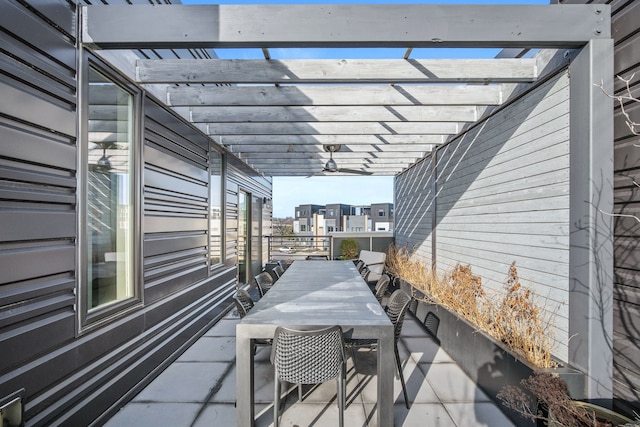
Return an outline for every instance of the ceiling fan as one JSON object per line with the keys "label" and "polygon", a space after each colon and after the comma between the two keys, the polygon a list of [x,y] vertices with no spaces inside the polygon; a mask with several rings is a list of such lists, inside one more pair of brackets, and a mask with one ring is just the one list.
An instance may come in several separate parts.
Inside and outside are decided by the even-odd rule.
{"label": "ceiling fan", "polygon": [[339,168],[336,162],[332,157],[333,153],[339,151],[341,147],[341,144],[326,144],[322,146],[325,151],[330,153],[330,159],[326,163],[322,171],[330,173],[336,173],[336,172],[353,174],[362,175],[370,175],[373,173],[367,171],[343,168]]}

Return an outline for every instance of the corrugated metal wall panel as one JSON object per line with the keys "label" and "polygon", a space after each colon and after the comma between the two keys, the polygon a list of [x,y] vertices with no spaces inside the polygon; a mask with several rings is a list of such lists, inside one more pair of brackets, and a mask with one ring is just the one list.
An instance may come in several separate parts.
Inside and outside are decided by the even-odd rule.
{"label": "corrugated metal wall panel", "polygon": [[[225,248],[226,252],[225,265],[234,265],[237,263],[239,246],[238,240],[239,202],[239,191],[245,191],[258,198],[272,198],[271,185],[271,181],[266,178],[261,176],[229,154],[227,158],[226,179],[227,179],[225,200],[226,218]],[[264,207],[263,203],[262,216],[262,235],[265,236],[270,233],[271,215],[271,210]],[[268,255],[268,244],[266,238],[263,242],[261,238],[260,244],[261,248],[252,248],[253,257],[260,255],[264,264]],[[266,222],[268,229],[263,228]],[[258,243],[254,241],[253,244]]]}
{"label": "corrugated metal wall panel", "polygon": [[[629,413],[633,411],[640,413],[640,269],[637,256],[640,239],[640,223],[633,217],[615,217],[614,222],[614,337],[613,345],[614,357],[614,390],[615,406]],[[640,217],[640,193],[637,179],[640,174],[640,136],[633,135],[628,127],[624,122],[619,105],[615,105],[614,119],[614,208],[616,213]],[[634,1],[616,0],[611,2],[612,12],[612,36],[614,40],[614,75],[629,79],[635,73],[630,84],[631,95],[640,98],[640,2]],[[635,123],[640,123],[640,104],[632,102],[625,106]],[[625,83],[616,79],[614,88],[617,95],[626,93]],[[609,3],[603,0],[597,0],[592,3]]]}
{"label": "corrugated metal wall panel", "polygon": [[[86,425],[141,383],[152,372],[177,353],[229,306],[229,299],[235,288],[236,265],[208,270],[208,161],[209,139],[177,116],[167,113],[156,101],[145,100],[145,172],[144,205],[149,231],[144,235],[143,262],[145,281],[144,304],[114,320],[77,334],[76,289],[77,224],[76,197],[78,151],[76,145],[76,18],[73,0],[7,0],[0,2],[0,34],[2,42],[0,85],[2,104],[0,117],[0,246],[0,348],[0,398],[25,387],[25,414],[28,425],[50,425],[54,420],[65,425]],[[252,173],[244,179],[248,188],[262,187],[266,181]]]}
{"label": "corrugated metal wall panel", "polygon": [[[556,355],[563,360],[567,360],[568,310],[560,305],[568,299],[569,248],[569,78],[565,70],[486,120],[481,122],[453,142],[439,149],[437,153],[437,196],[434,200],[430,159],[422,162],[399,176],[396,181],[396,241],[412,249],[430,265],[432,254],[432,239],[435,234],[436,262],[439,272],[453,268],[457,263],[470,264],[474,273],[483,277],[484,287],[498,291],[502,289],[511,262],[515,261],[522,282],[537,294],[550,298],[556,305],[546,304],[547,309],[553,312],[558,343]],[[436,227],[432,233],[431,207],[435,205]]]}
{"label": "corrugated metal wall panel", "polygon": [[[206,239],[208,228],[208,141],[200,135],[191,139],[186,137],[197,133],[181,119],[161,108],[148,97],[145,103],[145,125],[144,216],[145,248],[152,244],[155,249],[153,253],[144,253],[145,302],[151,302],[206,278],[208,274],[208,246]],[[179,249],[170,244],[179,241]],[[163,239],[166,245],[157,245]]]}
{"label": "corrugated metal wall panel", "polygon": [[[0,302],[0,397],[15,391],[3,379],[18,367],[32,361],[40,354],[48,352],[73,339],[75,334],[74,290],[75,280],[76,197],[75,98],[75,43],[13,0],[0,3],[0,21],[3,52],[0,56],[0,89],[2,104],[0,123],[0,238]],[[43,30],[34,32],[34,26]]]}

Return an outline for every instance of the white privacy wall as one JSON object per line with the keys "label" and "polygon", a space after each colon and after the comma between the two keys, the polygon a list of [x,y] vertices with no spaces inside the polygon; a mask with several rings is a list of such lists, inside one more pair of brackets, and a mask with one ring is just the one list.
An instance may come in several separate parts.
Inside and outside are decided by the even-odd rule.
{"label": "white privacy wall", "polygon": [[[540,305],[552,312],[556,330],[555,337],[558,343],[555,355],[566,362],[568,355],[569,227],[569,77],[567,72],[562,72],[496,113],[436,152],[436,172],[429,157],[397,177],[395,187],[396,221],[396,244],[412,251],[430,265],[435,254],[436,269],[440,272],[450,269],[458,263],[471,265],[473,273],[482,277],[485,289],[503,291],[510,264],[515,261],[522,284],[534,292]],[[434,171],[438,179],[433,182]]]}

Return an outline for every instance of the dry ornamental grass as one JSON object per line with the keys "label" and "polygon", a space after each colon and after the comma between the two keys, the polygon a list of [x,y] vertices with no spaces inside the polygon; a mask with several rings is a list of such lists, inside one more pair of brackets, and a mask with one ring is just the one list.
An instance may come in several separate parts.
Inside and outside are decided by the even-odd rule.
{"label": "dry ornamental grass", "polygon": [[489,296],[483,288],[481,278],[472,273],[471,266],[458,264],[449,272],[444,273],[440,278],[405,248],[398,248],[392,245],[389,250],[387,258],[387,267],[390,272],[412,284],[415,288],[425,294],[426,301],[440,304],[464,318],[480,329],[502,342],[510,349],[538,367],[547,368],[556,366],[551,354],[554,342],[551,324],[552,317],[548,315],[546,310],[542,310],[536,305],[532,291],[521,285],[514,261],[510,266],[504,293],[500,296]]}

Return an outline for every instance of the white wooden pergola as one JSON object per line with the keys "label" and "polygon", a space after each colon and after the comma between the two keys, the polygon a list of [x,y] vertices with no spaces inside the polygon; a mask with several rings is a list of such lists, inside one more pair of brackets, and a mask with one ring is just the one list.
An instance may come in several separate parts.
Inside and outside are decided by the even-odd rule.
{"label": "white wooden pergola", "polygon": [[[613,211],[612,105],[602,101],[601,81],[607,93],[612,91],[613,57],[609,5],[486,6],[456,5],[210,5],[104,6],[94,5],[81,7],[82,46],[102,51],[104,57],[173,109],[264,176],[303,176],[326,174],[396,175],[482,118],[520,94],[521,85],[532,85],[545,76],[541,66],[550,64],[523,55],[530,49],[560,49],[551,68],[568,67],[570,73],[569,140],[569,224],[568,297],[569,362],[587,372],[587,393],[591,396],[610,397],[612,388],[612,355],[609,347],[612,337],[611,295],[613,263],[610,226],[604,226],[603,215]],[[393,60],[271,60],[269,48],[400,47],[405,54]],[[108,56],[111,49],[183,49],[188,48],[260,48],[265,56],[260,60],[194,58],[175,60],[141,58],[132,54],[126,62],[121,55]],[[495,59],[412,60],[411,49],[422,48],[499,48],[502,53]],[[323,172],[330,155],[325,148],[341,148],[333,154],[339,172]],[[392,407],[379,408],[380,425],[392,425]],[[249,426],[252,414],[244,414],[237,424]]]}
{"label": "white wooden pergola", "polygon": [[[223,59],[134,59],[130,75],[216,141],[265,176],[304,176],[330,174],[396,175],[506,101],[517,85],[535,83],[542,67],[536,59],[524,57],[530,49],[545,48],[579,49],[591,40],[610,38],[609,18],[602,5],[495,6],[443,5],[162,5],[154,6],[84,6],[82,11],[83,45],[98,49],[261,48],[264,60]],[[396,59],[272,60],[269,48],[337,47],[360,48],[385,47],[401,48],[404,54]],[[411,59],[412,49],[427,47],[503,48],[495,59]],[[338,164],[338,172],[323,170],[331,155]]]}

